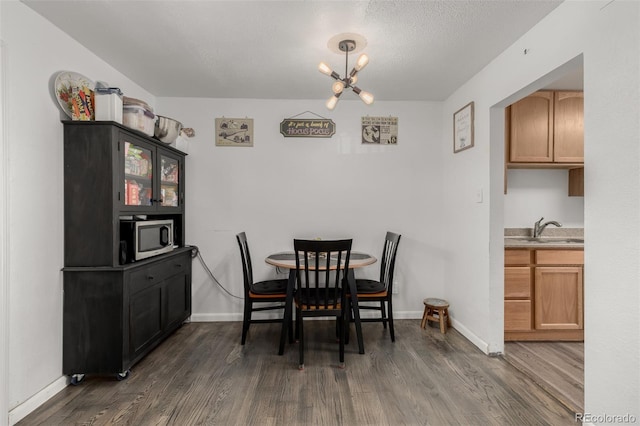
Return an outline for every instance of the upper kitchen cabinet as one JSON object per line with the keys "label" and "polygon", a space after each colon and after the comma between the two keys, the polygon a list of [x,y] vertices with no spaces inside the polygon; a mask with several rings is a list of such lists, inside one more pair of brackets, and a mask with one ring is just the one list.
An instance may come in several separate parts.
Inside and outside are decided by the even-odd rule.
{"label": "upper kitchen cabinet", "polygon": [[[506,169],[532,169],[559,168],[568,169],[568,196],[584,196],[584,97],[582,91],[538,91],[509,106],[505,111],[505,142],[505,165]],[[505,193],[507,192],[506,171],[505,171]]]}
{"label": "upper kitchen cabinet", "polygon": [[583,145],[584,134],[583,129],[583,92],[569,91],[539,91],[511,105],[509,113],[508,150],[509,154],[508,161],[510,167],[526,167],[522,162],[532,167],[570,167],[579,165],[584,162]]}
{"label": "upper kitchen cabinet", "polygon": [[118,193],[118,200],[121,204],[123,210],[142,211],[154,210],[159,211],[181,211],[183,203],[183,193],[181,185],[181,176],[183,176],[183,161],[181,156],[149,143],[126,133],[122,132],[118,142],[118,152],[123,156],[124,172],[123,186]]}
{"label": "upper kitchen cabinet", "polygon": [[65,266],[84,267],[118,266],[121,262],[121,251],[120,220],[143,218],[151,220],[173,220],[173,241],[178,246],[184,246],[185,178],[185,154],[142,133],[113,122],[85,121],[64,121],[64,172]]}
{"label": "upper kitchen cabinet", "polygon": [[584,163],[584,97],[583,92],[562,91],[558,91],[554,93],[554,123],[553,130],[554,162],[559,163]]}
{"label": "upper kitchen cabinet", "polygon": [[537,92],[511,105],[510,110],[509,155],[509,162],[551,162],[553,158],[553,92]]}

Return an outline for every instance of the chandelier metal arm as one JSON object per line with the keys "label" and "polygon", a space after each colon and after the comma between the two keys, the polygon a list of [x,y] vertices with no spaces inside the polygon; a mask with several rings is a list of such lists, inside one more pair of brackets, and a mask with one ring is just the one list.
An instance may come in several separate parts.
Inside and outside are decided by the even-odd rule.
{"label": "chandelier metal arm", "polygon": [[349,80],[351,80],[347,77],[348,75],[348,59],[349,51],[354,49],[355,48],[355,44],[352,45],[347,42],[343,42],[343,44],[347,44],[346,45],[344,49],[345,53],[345,76],[344,80],[345,84],[345,87],[349,87]]}

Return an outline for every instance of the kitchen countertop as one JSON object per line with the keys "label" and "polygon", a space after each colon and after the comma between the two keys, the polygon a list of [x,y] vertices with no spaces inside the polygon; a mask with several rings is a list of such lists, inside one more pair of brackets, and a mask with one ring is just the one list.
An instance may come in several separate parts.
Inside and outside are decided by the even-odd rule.
{"label": "kitchen countertop", "polygon": [[532,238],[532,228],[506,228],[504,235],[504,244],[505,248],[550,249],[573,249],[577,248],[580,249],[584,248],[584,232],[583,228],[548,228],[544,230],[542,237],[536,238]]}

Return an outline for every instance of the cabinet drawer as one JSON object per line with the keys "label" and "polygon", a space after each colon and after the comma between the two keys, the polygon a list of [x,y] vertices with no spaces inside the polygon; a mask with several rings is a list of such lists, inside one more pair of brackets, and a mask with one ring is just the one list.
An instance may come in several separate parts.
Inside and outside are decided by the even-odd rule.
{"label": "cabinet drawer", "polygon": [[504,294],[504,298],[531,298],[531,286],[532,272],[530,267],[506,267],[504,281],[505,285]]}
{"label": "cabinet drawer", "polygon": [[506,300],[504,303],[504,331],[516,331],[531,330],[532,328],[531,301],[527,300]]}
{"label": "cabinet drawer", "polygon": [[189,260],[188,256],[174,256],[155,263],[150,264],[131,273],[130,286],[130,294],[134,294],[179,273],[186,273]]}
{"label": "cabinet drawer", "polygon": [[504,265],[527,265],[532,263],[532,251],[527,249],[521,250],[514,250],[508,249],[510,250],[505,250],[504,261]]}
{"label": "cabinet drawer", "polygon": [[584,265],[584,250],[536,250],[536,264],[541,265]]}

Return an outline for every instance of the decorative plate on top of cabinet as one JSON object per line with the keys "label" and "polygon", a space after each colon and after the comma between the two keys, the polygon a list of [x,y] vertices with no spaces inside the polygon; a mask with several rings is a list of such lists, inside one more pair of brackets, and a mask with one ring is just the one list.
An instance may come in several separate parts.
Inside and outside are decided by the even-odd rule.
{"label": "decorative plate on top of cabinet", "polygon": [[95,83],[86,77],[78,73],[69,71],[63,71],[58,74],[55,79],[54,88],[56,99],[62,110],[73,120],[93,120],[95,117],[94,104],[94,97]]}

